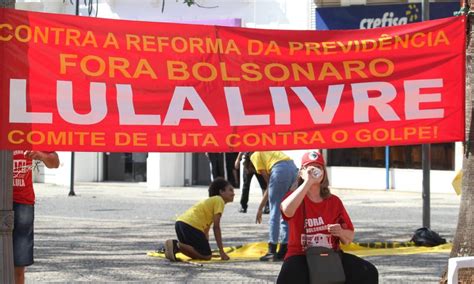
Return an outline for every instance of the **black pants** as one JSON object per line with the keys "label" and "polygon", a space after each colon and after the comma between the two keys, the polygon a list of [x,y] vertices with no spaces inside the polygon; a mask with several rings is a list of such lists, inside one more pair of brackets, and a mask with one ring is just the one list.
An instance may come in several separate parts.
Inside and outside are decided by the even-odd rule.
{"label": "black pants", "polygon": [[193,247],[197,252],[204,256],[212,255],[212,253],[209,242],[206,237],[205,233],[181,221],[177,221],[175,224],[175,228],[178,239],[180,243],[186,244]]}
{"label": "black pants", "polygon": [[[243,180],[242,190],[242,194],[240,203],[242,207],[242,208],[247,209],[248,205],[249,196],[249,192],[252,178],[254,175],[254,173],[249,173],[246,171],[244,171]],[[259,174],[255,173],[255,177],[256,176],[263,193],[266,190],[267,186],[265,179]]]}
{"label": "black pants", "polygon": [[222,153],[208,153],[208,159],[209,159],[212,178],[215,179],[219,177],[225,178],[224,165],[224,154]]}
{"label": "black pants", "polygon": [[227,176],[227,180],[231,183],[234,188],[239,188],[239,187],[240,179],[239,181],[240,174],[239,169],[235,169],[235,162],[239,153],[237,152],[228,152],[230,153],[225,153],[225,161]]}
{"label": "black pants", "polygon": [[[366,284],[378,283],[378,270],[374,265],[367,261],[354,255],[342,253],[342,262],[344,269],[347,284],[357,284],[361,283]],[[307,265],[306,256],[304,255],[300,255],[296,256],[293,256],[284,261],[277,280],[277,284],[284,284],[288,283],[295,284],[305,284],[309,283],[309,273]]]}

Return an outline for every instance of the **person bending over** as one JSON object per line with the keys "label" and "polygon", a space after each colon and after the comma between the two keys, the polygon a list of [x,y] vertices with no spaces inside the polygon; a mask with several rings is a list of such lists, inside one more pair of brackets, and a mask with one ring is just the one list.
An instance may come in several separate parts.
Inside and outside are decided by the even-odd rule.
{"label": "person bending over", "polygon": [[373,264],[356,256],[342,252],[338,243],[350,244],[354,237],[354,228],[350,218],[341,200],[330,192],[328,178],[325,163],[322,155],[316,151],[304,153],[298,180],[298,187],[289,192],[280,205],[284,220],[288,220],[290,233],[287,252],[277,280],[277,284],[290,283],[309,283],[309,272],[305,254],[305,248],[315,246],[330,248],[340,253],[343,267],[347,283],[378,283],[378,271]]}
{"label": "person bending over", "polygon": [[[291,158],[281,151],[268,151],[264,152],[253,152],[250,156],[250,162],[247,170],[256,172],[263,176],[268,185],[268,189],[265,191],[258,209],[256,219],[256,223],[261,223],[262,219],[263,209],[268,200],[270,206],[269,227],[268,251],[264,256],[260,257],[260,261],[274,261],[283,260],[287,250],[288,236],[288,223],[281,218],[280,205],[284,197],[294,183],[296,179],[298,171],[294,162]],[[278,253],[277,246],[280,242]]]}
{"label": "person bending over", "polygon": [[[235,169],[240,169],[240,163],[243,158],[243,181],[241,195],[241,199],[240,201],[241,207],[239,211],[241,213],[247,213],[248,204],[249,198],[249,194],[251,183],[252,178],[255,174],[262,191],[262,195],[264,194],[267,188],[267,184],[264,177],[252,170],[249,170],[248,164],[251,163],[250,158],[251,152],[240,152],[237,157],[234,164]],[[263,214],[269,214],[270,210],[268,200],[263,211]]]}
{"label": "person bending over", "polygon": [[228,255],[224,252],[220,224],[221,217],[226,203],[233,202],[234,196],[234,188],[228,181],[222,178],[217,178],[209,185],[209,198],[197,203],[178,217],[175,224],[175,228],[178,240],[165,240],[165,257],[171,261],[176,261],[175,253],[180,252],[193,259],[207,260],[211,259],[212,254],[209,242],[209,231],[212,224],[215,238],[219,251],[222,260],[229,260]]}

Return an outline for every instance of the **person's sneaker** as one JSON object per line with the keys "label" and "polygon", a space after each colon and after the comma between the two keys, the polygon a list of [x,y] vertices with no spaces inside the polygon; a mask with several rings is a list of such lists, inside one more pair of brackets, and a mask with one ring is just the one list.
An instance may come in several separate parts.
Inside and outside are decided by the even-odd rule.
{"label": "person's sneaker", "polygon": [[241,209],[240,207],[239,213],[247,213],[247,209],[242,207]]}
{"label": "person's sneaker", "polygon": [[267,253],[267,254],[259,258],[260,261],[267,261],[271,262],[278,261],[277,254],[275,253]]}
{"label": "person's sneaker", "polygon": [[277,261],[277,244],[269,243],[268,244],[268,252],[263,256],[259,258],[261,262],[262,261]]}
{"label": "person's sneaker", "polygon": [[178,248],[178,242],[179,241],[170,239],[165,241],[165,257],[169,260],[175,262],[173,261],[177,261],[176,258],[175,254],[179,251]]}

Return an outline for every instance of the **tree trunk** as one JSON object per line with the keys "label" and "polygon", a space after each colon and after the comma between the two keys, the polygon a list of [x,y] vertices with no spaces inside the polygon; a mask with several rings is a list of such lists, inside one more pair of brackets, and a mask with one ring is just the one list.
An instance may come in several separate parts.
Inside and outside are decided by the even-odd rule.
{"label": "tree trunk", "polygon": [[[453,247],[449,257],[474,256],[474,176],[474,157],[473,159],[474,149],[473,141],[474,133],[474,125],[472,117],[474,111],[472,99],[473,99],[474,75],[474,40],[472,40],[474,24],[474,15],[469,15],[467,25],[468,31],[467,38],[468,44],[466,54],[466,140],[464,144],[463,173],[461,202],[456,232],[453,242]],[[461,269],[458,276],[460,283],[473,283],[469,281],[474,280],[474,269]],[[440,282],[445,284],[446,278],[446,274]]]}
{"label": "tree trunk", "polygon": [[[12,187],[13,171],[12,151],[0,150],[0,283],[14,283],[13,253],[12,244],[13,216],[12,205]],[[15,8],[15,0],[0,0],[0,8]],[[0,66],[3,66],[3,62],[0,62]]]}

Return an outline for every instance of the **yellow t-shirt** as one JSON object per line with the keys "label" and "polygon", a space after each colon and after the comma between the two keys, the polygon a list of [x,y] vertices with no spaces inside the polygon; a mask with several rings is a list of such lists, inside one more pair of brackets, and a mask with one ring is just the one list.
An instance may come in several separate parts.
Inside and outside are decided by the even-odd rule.
{"label": "yellow t-shirt", "polygon": [[218,196],[213,196],[205,200],[199,202],[190,208],[177,218],[177,221],[181,221],[203,232],[213,223],[214,215],[218,214],[222,214],[224,209],[225,203],[223,199],[220,195],[216,195]]}
{"label": "yellow t-shirt", "polygon": [[270,174],[271,173],[271,169],[275,163],[282,161],[291,160],[291,158],[282,152],[280,151],[267,151],[265,152],[255,152],[250,156],[251,161],[255,168],[257,172],[264,171],[268,174]]}

